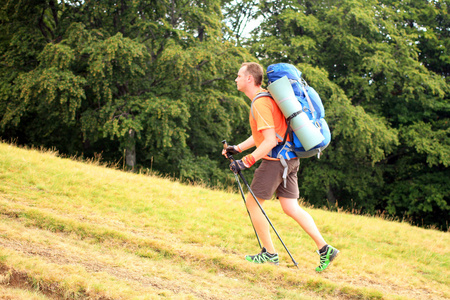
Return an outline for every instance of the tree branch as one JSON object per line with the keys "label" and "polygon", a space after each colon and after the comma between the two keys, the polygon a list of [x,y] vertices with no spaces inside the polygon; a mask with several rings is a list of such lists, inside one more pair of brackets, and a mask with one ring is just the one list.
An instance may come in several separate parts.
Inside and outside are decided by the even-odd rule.
{"label": "tree branch", "polygon": [[215,81],[222,80],[226,79],[224,78],[226,77],[219,77],[221,78],[216,78],[205,81],[201,83],[202,86],[205,85],[209,84]]}
{"label": "tree branch", "polygon": [[45,30],[45,29],[51,32],[51,31],[45,24],[43,20],[43,19],[45,12],[45,8],[43,8],[41,16],[39,18],[39,23],[38,21],[39,28],[44,37],[46,38],[48,42],[50,42],[49,38]]}

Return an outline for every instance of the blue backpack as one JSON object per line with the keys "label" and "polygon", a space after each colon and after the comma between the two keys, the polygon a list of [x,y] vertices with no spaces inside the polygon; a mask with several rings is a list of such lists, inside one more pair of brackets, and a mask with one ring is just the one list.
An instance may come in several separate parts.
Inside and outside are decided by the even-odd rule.
{"label": "blue backpack", "polygon": [[[267,75],[270,84],[286,75],[292,85],[295,95],[300,103],[303,110],[314,125],[319,128],[325,139],[319,144],[310,150],[306,151],[290,126],[290,117],[287,118],[288,128],[284,137],[277,136],[281,141],[269,154],[270,157],[281,159],[283,165],[285,165],[285,161],[294,157],[303,158],[311,157],[315,155],[320,158],[321,153],[329,144],[331,140],[331,134],[327,123],[324,118],[325,114],[324,108],[320,97],[316,91],[306,83],[306,82],[301,76],[302,73],[293,65],[285,63],[271,64],[267,69]],[[267,91],[259,94],[253,99],[252,104],[257,99],[261,97],[272,96]],[[286,139],[290,135],[290,142]],[[251,106],[251,112],[254,117],[252,107]]]}

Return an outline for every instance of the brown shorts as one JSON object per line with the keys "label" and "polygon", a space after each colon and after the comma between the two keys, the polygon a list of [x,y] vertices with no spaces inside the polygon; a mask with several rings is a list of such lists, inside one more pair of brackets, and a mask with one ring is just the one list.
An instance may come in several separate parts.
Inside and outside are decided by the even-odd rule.
{"label": "brown shorts", "polygon": [[286,161],[288,165],[288,169],[286,181],[286,187],[284,187],[284,182],[282,177],[284,170],[284,168],[280,161],[268,160],[263,159],[259,167],[255,171],[254,177],[251,184],[251,188],[256,197],[265,200],[271,199],[275,191],[277,197],[293,198],[297,199],[299,197],[298,180],[297,174],[299,167],[299,159],[293,159]]}

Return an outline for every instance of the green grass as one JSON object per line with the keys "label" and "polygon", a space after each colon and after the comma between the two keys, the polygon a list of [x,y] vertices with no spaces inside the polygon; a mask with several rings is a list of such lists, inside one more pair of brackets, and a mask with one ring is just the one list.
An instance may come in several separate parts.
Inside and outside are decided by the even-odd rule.
{"label": "green grass", "polygon": [[370,217],[306,208],[313,217],[326,240],[341,250],[341,254],[326,272],[318,274],[313,271],[319,262],[313,242],[294,221],[285,216],[276,201],[267,201],[265,209],[299,266],[294,269],[292,262],[280,243],[276,243],[282,261],[280,266],[250,264],[243,260],[244,255],[257,253],[259,248],[239,192],[216,191],[198,186],[191,186],[160,177],[127,173],[102,166],[95,162],[82,162],[59,157],[55,152],[20,148],[0,142],[0,298],[17,299],[160,299],[443,299],[450,298],[450,242],[449,233],[414,227],[407,224]]}

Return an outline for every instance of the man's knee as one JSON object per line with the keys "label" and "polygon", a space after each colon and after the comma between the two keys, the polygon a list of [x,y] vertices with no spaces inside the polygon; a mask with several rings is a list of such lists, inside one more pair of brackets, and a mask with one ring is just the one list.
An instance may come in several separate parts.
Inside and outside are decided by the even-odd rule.
{"label": "man's knee", "polygon": [[294,217],[301,209],[299,205],[298,204],[297,199],[293,199],[283,198],[280,197],[280,200],[283,211],[285,214],[291,217]]}

